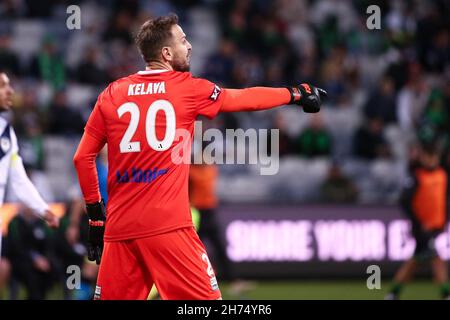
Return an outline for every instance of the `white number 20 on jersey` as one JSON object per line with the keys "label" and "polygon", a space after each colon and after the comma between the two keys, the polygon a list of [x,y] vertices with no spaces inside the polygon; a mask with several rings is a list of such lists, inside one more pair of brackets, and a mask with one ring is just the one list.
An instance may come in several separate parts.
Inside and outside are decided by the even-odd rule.
{"label": "white number 20 on jersey", "polygon": [[[175,112],[172,104],[166,100],[156,100],[151,104],[147,110],[145,125],[146,136],[147,142],[152,149],[156,151],[164,151],[170,148],[175,138],[176,122]],[[132,102],[128,102],[118,107],[117,112],[120,119],[125,113],[130,113],[131,116],[129,125],[119,145],[121,153],[137,152],[141,152],[141,146],[139,141],[132,141],[134,135],[138,127],[140,116],[140,110],[137,104]],[[158,140],[155,129],[156,117],[158,111],[162,111],[165,113],[166,123],[166,132],[163,140]]]}

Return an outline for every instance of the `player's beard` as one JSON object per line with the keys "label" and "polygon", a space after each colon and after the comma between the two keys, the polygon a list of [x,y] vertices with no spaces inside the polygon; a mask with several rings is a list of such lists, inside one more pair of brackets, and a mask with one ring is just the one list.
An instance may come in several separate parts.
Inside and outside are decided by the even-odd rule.
{"label": "player's beard", "polygon": [[173,62],[172,60],[172,66],[173,70],[181,72],[186,72],[190,71],[190,64],[188,60],[188,57],[182,57],[177,55],[174,58]]}

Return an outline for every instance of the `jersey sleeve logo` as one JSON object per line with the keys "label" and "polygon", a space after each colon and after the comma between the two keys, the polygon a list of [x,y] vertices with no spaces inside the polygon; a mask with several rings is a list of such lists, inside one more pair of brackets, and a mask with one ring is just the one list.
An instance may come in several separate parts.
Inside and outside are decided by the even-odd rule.
{"label": "jersey sleeve logo", "polygon": [[221,90],[219,86],[215,85],[214,89],[210,97],[211,100],[216,101],[218,100],[216,99],[218,99],[221,92]]}
{"label": "jersey sleeve logo", "polygon": [[1,137],[0,140],[0,144],[2,152],[7,153],[11,147],[11,143],[9,138],[7,137]]}

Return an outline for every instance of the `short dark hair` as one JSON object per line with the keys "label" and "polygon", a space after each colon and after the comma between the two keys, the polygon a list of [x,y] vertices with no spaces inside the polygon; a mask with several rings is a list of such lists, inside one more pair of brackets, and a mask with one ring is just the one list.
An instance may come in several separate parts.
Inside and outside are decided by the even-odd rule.
{"label": "short dark hair", "polygon": [[171,30],[172,26],[178,24],[178,16],[172,12],[171,14],[146,21],[139,30],[135,38],[136,43],[146,63],[159,58],[159,54],[162,47],[167,46],[172,38],[172,34]]}

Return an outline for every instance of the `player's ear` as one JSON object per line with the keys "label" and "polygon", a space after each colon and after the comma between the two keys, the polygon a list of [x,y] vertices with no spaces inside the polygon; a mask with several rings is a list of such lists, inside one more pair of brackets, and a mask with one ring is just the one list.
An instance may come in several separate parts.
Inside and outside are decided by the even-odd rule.
{"label": "player's ear", "polygon": [[173,59],[173,55],[172,51],[170,47],[163,47],[161,53],[162,51],[162,56],[164,60],[168,61],[172,61]]}

